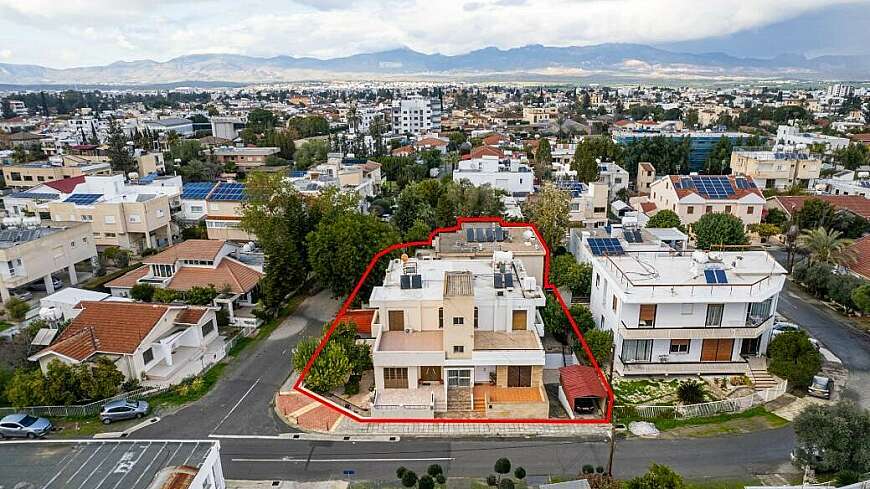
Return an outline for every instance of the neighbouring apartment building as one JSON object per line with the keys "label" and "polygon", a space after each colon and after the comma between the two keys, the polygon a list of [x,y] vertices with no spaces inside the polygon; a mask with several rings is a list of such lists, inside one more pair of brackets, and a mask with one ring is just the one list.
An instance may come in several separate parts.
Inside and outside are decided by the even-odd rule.
{"label": "neighbouring apartment building", "polygon": [[[647,201],[656,207],[646,214],[653,214],[665,208],[676,213],[683,224],[692,224],[708,213],[728,213],[740,218],[744,225],[760,223],[765,200],[762,193],[751,178],[742,176],[696,175],[685,176],[671,175],[656,180],[650,187],[651,192]],[[643,205],[644,211],[649,206]]]}
{"label": "neighbouring apartment building", "polygon": [[656,171],[654,166],[648,162],[639,162],[638,167],[636,181],[636,193],[644,195],[649,195],[651,191],[651,185],[656,179]]}
{"label": "neighbouring apartment building", "polygon": [[597,227],[606,225],[608,221],[608,185],[600,181],[589,184],[568,180],[557,180],[555,183],[557,187],[570,193],[569,212],[569,218],[573,225],[580,225],[590,227]]}
{"label": "neighbouring apartment building", "polygon": [[730,166],[733,174],[749,176],[765,189],[786,189],[794,185],[806,188],[816,179],[820,177],[822,162],[820,156],[812,153],[805,149],[778,145],[770,149],[757,148],[735,149],[731,155]]}
{"label": "neighbouring apartment building", "polygon": [[221,165],[225,165],[229,163],[235,164],[238,168],[242,170],[265,166],[267,158],[278,154],[280,150],[276,147],[245,147],[225,146],[211,149],[208,153],[211,158],[213,156],[215,162]]}
{"label": "neighbouring apartment building", "polygon": [[392,104],[391,113],[392,127],[394,134],[423,134],[435,132],[439,132],[441,128],[442,109],[440,100],[436,97],[426,97],[419,95],[415,95],[394,100]]}
{"label": "neighbouring apartment building", "polygon": [[73,177],[93,175],[107,175],[111,173],[111,168],[109,162],[93,162],[89,160],[72,157],[51,161],[34,162],[17,165],[3,166],[3,175],[6,185],[15,189],[25,189],[34,187],[45,183]]}
{"label": "neighbouring apartment building", "polygon": [[593,278],[590,307],[596,327],[613,332],[616,359],[613,368],[621,375],[678,375],[723,374],[752,375],[752,371],[763,367],[763,357],[769,342],[779,295],[783,287],[787,271],[766,251],[718,252],[677,252],[668,246],[634,247],[622,237],[584,237],[582,254],[588,255],[593,268]]}
{"label": "neighbouring apartment building", "polygon": [[489,185],[496,189],[502,190],[512,196],[523,198],[534,192],[534,174],[529,166],[515,159],[506,159],[502,160],[495,156],[481,156],[483,157],[459,161],[457,167],[453,173],[453,181],[458,182],[465,180],[476,186]]}

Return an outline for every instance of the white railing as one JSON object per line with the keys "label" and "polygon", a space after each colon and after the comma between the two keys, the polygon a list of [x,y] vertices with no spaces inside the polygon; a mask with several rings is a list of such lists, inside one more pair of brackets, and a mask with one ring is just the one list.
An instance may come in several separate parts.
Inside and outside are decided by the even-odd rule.
{"label": "white railing", "polygon": [[18,408],[10,407],[6,407],[0,408],[0,417],[11,414],[24,413],[34,416],[57,417],[85,417],[97,415],[104,404],[121,399],[136,400],[147,398],[163,392],[170,387],[153,388],[155,387],[144,387],[132,391],[121,393],[115,396],[105,399],[81,405],[57,406],[34,406]]}
{"label": "white railing", "polygon": [[729,399],[696,404],[668,406],[652,405],[630,405],[614,406],[614,411],[617,417],[637,417],[650,419],[659,418],[690,418],[711,416],[724,413],[737,413],[745,411],[755,406],[761,405],[778,398],[786,392],[787,382],[783,381],[777,385],[739,398]]}

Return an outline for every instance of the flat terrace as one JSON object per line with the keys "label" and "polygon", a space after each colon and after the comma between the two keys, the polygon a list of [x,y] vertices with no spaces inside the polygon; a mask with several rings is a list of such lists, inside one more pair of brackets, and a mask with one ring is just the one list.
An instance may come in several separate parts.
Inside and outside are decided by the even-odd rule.
{"label": "flat terrace", "polygon": [[186,466],[177,477],[181,479],[189,478],[203,463],[216,442],[210,441],[102,441],[39,442],[0,442],[0,487],[36,487],[46,489],[109,489],[122,487],[126,489],[148,489],[156,481],[168,480],[173,474],[172,468]]}

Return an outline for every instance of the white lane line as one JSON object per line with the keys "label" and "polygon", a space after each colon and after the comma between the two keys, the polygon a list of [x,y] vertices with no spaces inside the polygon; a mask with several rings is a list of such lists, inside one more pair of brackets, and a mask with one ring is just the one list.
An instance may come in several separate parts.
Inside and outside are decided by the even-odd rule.
{"label": "white lane line", "polygon": [[314,441],[355,442],[397,442],[401,440],[400,436],[378,435],[355,435],[351,436],[302,433],[283,433],[276,435],[247,435],[225,434],[212,434],[208,435],[209,438],[220,439],[263,440],[298,441],[303,442]]}
{"label": "white lane line", "polygon": [[345,463],[357,462],[376,463],[414,462],[447,461],[452,461],[456,458],[446,457],[420,458],[359,458],[337,459],[319,459],[291,458],[286,457],[274,459],[261,459],[233,458],[232,461],[237,462],[274,462],[307,463],[334,463],[338,462]]}
{"label": "white lane line", "polygon": [[258,378],[249,388],[231,409],[215,427],[214,430],[217,430],[233,413],[256,386],[260,382],[261,378]]}

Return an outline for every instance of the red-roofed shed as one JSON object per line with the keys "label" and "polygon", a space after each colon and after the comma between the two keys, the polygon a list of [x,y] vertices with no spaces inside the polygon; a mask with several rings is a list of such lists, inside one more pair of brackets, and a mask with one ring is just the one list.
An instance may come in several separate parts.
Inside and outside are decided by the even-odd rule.
{"label": "red-roofed shed", "polygon": [[569,406],[575,414],[592,414],[598,409],[603,409],[602,399],[607,400],[607,392],[600,379],[595,368],[583,365],[573,365],[559,368],[560,376],[560,384]]}
{"label": "red-roofed shed", "polygon": [[374,309],[351,309],[353,310],[348,310],[342,318],[345,321],[351,321],[356,324],[357,332],[360,336],[371,336],[371,326],[376,310]]}

